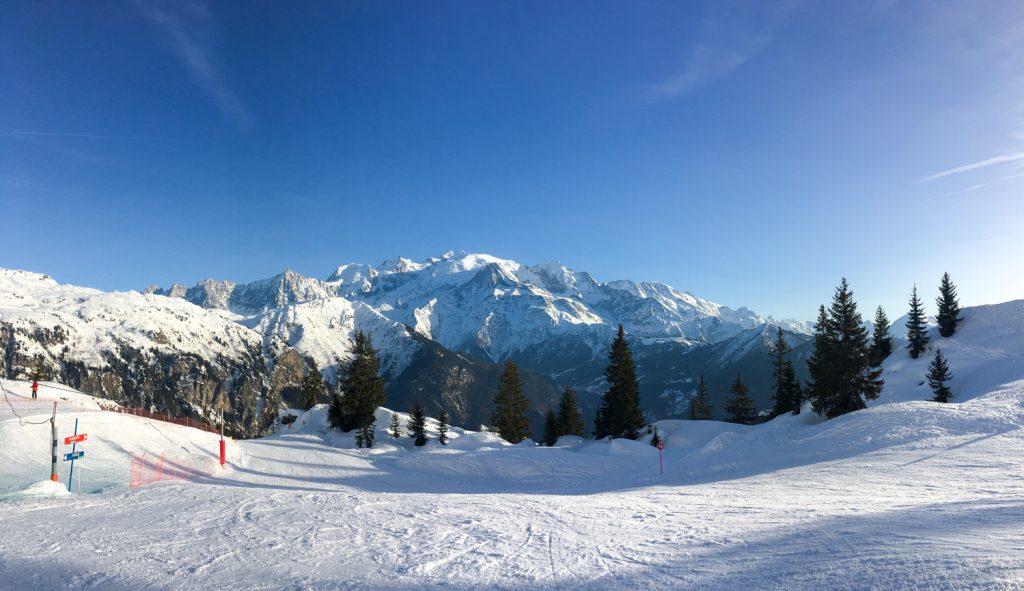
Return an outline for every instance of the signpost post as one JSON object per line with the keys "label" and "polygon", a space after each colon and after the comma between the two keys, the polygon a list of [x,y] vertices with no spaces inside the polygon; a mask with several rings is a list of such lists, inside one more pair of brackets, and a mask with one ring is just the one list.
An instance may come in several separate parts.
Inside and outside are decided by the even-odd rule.
{"label": "signpost post", "polygon": [[[87,438],[87,434],[77,434],[78,424],[78,419],[76,416],[74,434],[64,438],[64,445],[72,444],[72,449],[71,453],[64,454],[64,461],[71,461],[70,466],[68,484],[68,491],[71,492],[74,464],[75,460],[80,459],[85,456],[85,451],[76,451],[77,443],[84,442]],[[54,442],[56,445],[56,436]],[[57,457],[55,453],[54,459]]]}
{"label": "signpost post", "polygon": [[659,452],[659,471],[661,476],[663,476],[662,450],[664,449],[664,442],[660,441],[657,444],[657,448]]}
{"label": "signpost post", "polygon": [[59,480],[57,469],[58,447],[58,437],[55,419],[57,402],[54,400],[53,407],[53,414],[51,418],[51,473],[50,477],[52,482],[58,482]]}

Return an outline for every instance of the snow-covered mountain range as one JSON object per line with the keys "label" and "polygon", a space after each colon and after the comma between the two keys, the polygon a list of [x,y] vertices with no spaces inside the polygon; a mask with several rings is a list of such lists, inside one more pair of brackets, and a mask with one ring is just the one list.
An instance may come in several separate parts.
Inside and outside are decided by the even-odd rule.
{"label": "snow-covered mountain range", "polygon": [[324,280],[304,277],[290,270],[272,278],[240,285],[230,281],[204,280],[190,289],[177,285],[165,290],[153,286],[146,292],[179,297],[206,308],[226,310],[245,317],[305,302],[335,298],[364,303],[382,315],[413,328],[416,332],[451,349],[477,352],[497,362],[561,334],[571,334],[600,347],[619,323],[633,338],[651,342],[672,342],[686,344],[711,344],[727,340],[743,331],[772,323],[794,333],[811,334],[810,322],[787,320],[777,321],[746,308],[735,310],[704,300],[660,282],[613,281],[602,284],[589,273],[575,271],[557,262],[530,266],[489,255],[451,251],[419,262],[400,257],[375,267],[363,264],[342,264]]}
{"label": "snow-covered mountain range", "polygon": [[[391,402],[398,407],[414,398],[423,400],[432,413],[444,407],[454,418],[473,428],[486,421],[499,363],[512,358],[526,370],[538,420],[557,394],[557,386],[572,385],[581,391],[584,407],[592,407],[603,388],[602,369],[617,324],[622,324],[633,341],[647,407],[657,417],[677,416],[684,410],[698,374],[705,371],[710,385],[724,397],[726,384],[740,371],[752,386],[755,400],[767,405],[768,348],[777,326],[784,328],[797,355],[803,354],[813,325],[804,321],[776,320],[746,308],[730,309],[659,282],[601,281],[555,262],[531,266],[485,254],[450,252],[421,261],[400,258],[377,265],[343,264],[323,279],[305,277],[293,271],[250,283],[208,279],[193,286],[149,287],[142,293],[110,293],[60,284],[46,276],[20,271],[0,270],[0,330],[4,331],[4,374],[11,378],[41,367],[51,374],[62,374],[95,393],[144,405],[201,413],[224,407],[238,410],[237,429],[253,434],[284,396],[286,404],[297,380],[315,366],[333,384],[338,367],[347,360],[355,330],[368,332],[381,352],[382,368],[393,391],[408,399]],[[241,392],[246,376],[254,382]]]}

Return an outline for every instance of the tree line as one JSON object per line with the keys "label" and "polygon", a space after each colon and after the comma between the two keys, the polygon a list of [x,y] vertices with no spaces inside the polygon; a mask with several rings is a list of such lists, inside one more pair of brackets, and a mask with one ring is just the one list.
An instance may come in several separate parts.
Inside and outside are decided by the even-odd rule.
{"label": "tree line", "polygon": [[[727,422],[746,424],[788,413],[798,414],[805,402],[810,402],[815,413],[830,419],[866,407],[867,401],[877,399],[884,388],[881,365],[893,353],[889,319],[881,305],[876,309],[870,338],[845,277],[835,290],[830,307],[820,306],[813,336],[813,350],[806,364],[811,380],[802,384],[788,355],[791,351],[781,326],[771,347],[773,373],[771,411],[759,414],[740,375],[732,382],[724,408]],[[354,431],[357,447],[373,447],[376,410],[386,402],[386,388],[380,373],[378,354],[369,336],[360,331],[355,335],[352,360],[343,366],[338,391],[330,395],[329,419],[332,426],[346,432]],[[592,435],[597,439],[612,437],[637,439],[646,427],[654,445],[661,438],[646,419],[642,408],[637,370],[623,326],[619,325],[608,355],[608,363],[604,375],[607,386],[596,413]],[[511,444],[531,439],[528,403],[516,363],[506,360],[494,399],[491,428]],[[575,391],[567,384],[562,392],[557,409],[547,411],[541,443],[553,446],[562,435],[584,437],[585,426]],[[912,289],[906,326],[907,354],[916,360],[930,348],[925,310],[914,285]],[[946,272],[940,283],[936,319],[940,337],[952,337],[961,319],[956,287]],[[953,378],[945,356],[937,347],[926,376],[937,402],[948,402],[953,396],[948,384]],[[701,372],[694,397],[690,398],[689,415],[690,420],[710,420],[713,413],[709,392]],[[414,402],[405,431],[418,447],[427,443],[426,420],[422,404]],[[315,366],[301,383],[307,409],[327,394],[327,387]],[[438,418],[437,439],[443,445],[448,443],[449,418],[443,410]],[[400,416],[393,412],[387,434],[396,439],[403,433]]]}

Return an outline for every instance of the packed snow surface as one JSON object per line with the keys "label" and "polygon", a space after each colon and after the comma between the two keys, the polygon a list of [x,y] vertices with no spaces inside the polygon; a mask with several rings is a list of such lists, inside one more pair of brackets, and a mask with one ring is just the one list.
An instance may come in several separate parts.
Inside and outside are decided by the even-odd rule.
{"label": "packed snow surface", "polygon": [[[412,447],[410,438],[390,439],[385,431],[391,411],[379,409],[377,443],[371,450],[355,450],[351,436],[327,429],[325,406],[301,413],[291,427],[264,439],[228,442],[228,463],[202,476],[129,489],[129,454],[163,455],[169,463],[214,463],[218,438],[214,434],[104,410],[96,399],[44,382],[40,402],[30,402],[27,383],[3,381],[10,392],[0,411],[0,589],[876,589],[1021,589],[1024,583],[1024,373],[1018,302],[972,311],[955,338],[933,340],[950,357],[955,403],[937,405],[918,385],[928,360],[908,361],[900,348],[886,364],[887,393],[868,409],[824,422],[809,412],[750,427],[715,422],[663,421],[656,424],[666,444],[660,476],[658,451],[643,441],[590,441],[566,436],[553,448],[506,444],[493,434],[453,430],[449,446]],[[54,399],[61,438],[71,432],[76,416],[87,437],[71,495],[47,482],[49,422]]]}

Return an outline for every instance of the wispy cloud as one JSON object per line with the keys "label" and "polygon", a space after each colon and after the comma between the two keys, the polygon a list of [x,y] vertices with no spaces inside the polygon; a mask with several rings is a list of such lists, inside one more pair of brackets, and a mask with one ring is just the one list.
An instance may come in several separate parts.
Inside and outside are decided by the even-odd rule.
{"label": "wispy cloud", "polygon": [[[925,183],[949,176],[963,173],[985,168],[1005,163],[1024,160],[1024,151],[1008,153],[984,160],[949,169],[920,179],[920,182]],[[1006,178],[1016,178],[1012,176]]]}
{"label": "wispy cloud", "polygon": [[182,63],[195,83],[213,100],[222,114],[244,129],[252,127],[252,114],[232,90],[223,73],[223,68],[214,43],[215,24],[212,12],[207,5],[200,0],[137,0],[136,5],[144,18],[160,31],[169,49]]}
{"label": "wispy cloud", "polygon": [[135,136],[85,134],[29,131],[10,131],[6,134],[17,137],[28,136],[59,137],[83,138],[94,139],[107,139],[130,140],[155,141],[165,141],[161,138]]}
{"label": "wispy cloud", "polygon": [[733,71],[765,49],[772,41],[778,28],[788,20],[799,4],[801,0],[790,0],[778,3],[767,3],[741,6],[734,2],[721,1],[710,3],[710,10],[702,17],[681,68],[660,81],[651,84],[642,89],[640,95],[643,102],[660,102],[677,98],[725,78]]}
{"label": "wispy cloud", "polygon": [[946,194],[946,196],[953,196],[973,192],[992,185],[1003,182],[1024,177],[1024,169],[1023,169],[1013,174],[1007,175],[992,181],[977,184],[962,190]]}

